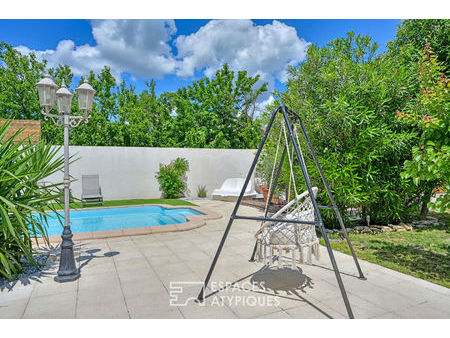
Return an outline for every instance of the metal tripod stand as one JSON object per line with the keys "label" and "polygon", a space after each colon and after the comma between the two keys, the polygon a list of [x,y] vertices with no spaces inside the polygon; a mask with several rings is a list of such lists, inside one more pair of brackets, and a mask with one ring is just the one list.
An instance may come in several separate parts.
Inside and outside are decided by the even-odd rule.
{"label": "metal tripod stand", "polygon": [[[320,213],[320,209],[332,209],[335,213],[342,230],[342,234],[346,240],[352,254],[360,279],[365,279],[357,258],[350,241],[340,213],[318,160],[305,128],[301,119],[296,113],[288,109],[285,105],[281,105],[274,111],[268,124],[247,176],[228,223],[202,287],[196,301],[203,302],[205,295],[205,290],[209,282],[234,220],[239,219],[262,221],[281,222],[305,224],[313,224],[320,228],[335,275],[349,318],[354,318],[354,317],[332,249]],[[289,141],[292,142],[293,148],[310,196],[317,220],[313,221],[291,220],[268,217],[267,210],[264,217],[241,216],[236,214],[240,205],[249,182],[255,169],[256,165],[276,117],[280,113],[282,114],[289,133]],[[313,193],[309,176],[306,169],[306,166],[300,153],[299,146],[293,132],[292,124],[294,121],[299,123],[303,134],[316,166],[320,174],[332,205],[330,206],[324,206],[318,205]],[[272,199],[276,185],[286,153],[285,147],[280,161],[272,188],[268,197],[270,202]],[[256,245],[250,260],[254,260]]]}

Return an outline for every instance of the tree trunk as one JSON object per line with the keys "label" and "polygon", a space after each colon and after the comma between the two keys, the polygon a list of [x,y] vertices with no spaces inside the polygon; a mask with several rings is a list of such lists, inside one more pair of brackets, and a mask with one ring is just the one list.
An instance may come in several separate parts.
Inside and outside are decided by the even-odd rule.
{"label": "tree trunk", "polygon": [[428,206],[427,206],[430,201],[432,193],[431,189],[430,191],[425,192],[425,193],[422,199],[422,203],[420,215],[420,219],[424,220],[427,216],[429,211]]}

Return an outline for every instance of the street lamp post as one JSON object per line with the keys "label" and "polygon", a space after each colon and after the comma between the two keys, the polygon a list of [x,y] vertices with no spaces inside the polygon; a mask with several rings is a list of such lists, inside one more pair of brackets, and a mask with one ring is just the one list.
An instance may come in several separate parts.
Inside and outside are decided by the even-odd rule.
{"label": "street lamp post", "polygon": [[[65,221],[62,235],[62,239],[60,261],[59,267],[55,281],[60,282],[67,282],[79,279],[80,273],[75,263],[72,238],[73,236],[70,226],[70,195],[69,156],[69,127],[76,127],[83,121],[88,122],[89,117],[88,113],[92,110],[93,98],[96,92],[85,79],[83,84],[76,88],[78,100],[79,108],[83,115],[77,116],[70,116],[73,94],[67,89],[63,79],[61,89],[52,81],[48,72],[47,72],[44,78],[37,83],[40,103],[46,121],[49,117],[58,126],[64,126],[64,199]],[[56,100],[58,114],[50,113],[55,104]]]}

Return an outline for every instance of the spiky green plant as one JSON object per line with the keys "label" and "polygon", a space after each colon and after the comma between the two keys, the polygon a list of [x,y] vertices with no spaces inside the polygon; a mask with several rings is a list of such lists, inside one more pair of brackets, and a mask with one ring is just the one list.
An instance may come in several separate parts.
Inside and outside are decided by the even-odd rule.
{"label": "spiky green plant", "polygon": [[47,145],[41,140],[34,144],[25,141],[13,142],[22,131],[16,132],[11,138],[6,138],[5,135],[11,123],[7,122],[0,127],[0,275],[12,279],[22,271],[21,258],[25,258],[29,264],[37,264],[33,257],[33,239],[37,242],[36,237],[43,237],[48,244],[47,232],[45,227],[47,215],[45,211],[49,209],[55,211],[56,205],[52,203],[62,195],[56,187],[61,185],[61,182],[45,186],[38,184],[52,174],[62,169],[64,161],[62,156],[58,155],[58,148]]}
{"label": "spiky green plant", "polygon": [[197,196],[201,198],[205,198],[207,195],[207,190],[205,185],[199,185],[197,189]]}

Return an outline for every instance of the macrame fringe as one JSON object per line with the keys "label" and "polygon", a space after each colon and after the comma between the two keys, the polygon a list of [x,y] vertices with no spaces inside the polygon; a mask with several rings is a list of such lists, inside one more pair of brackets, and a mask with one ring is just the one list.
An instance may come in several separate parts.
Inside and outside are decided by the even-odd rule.
{"label": "macrame fringe", "polygon": [[[284,262],[287,257],[284,256],[284,253],[288,254],[291,253],[290,262],[293,269],[299,264],[303,264],[312,265],[312,256],[314,256],[317,261],[320,257],[320,250],[318,242],[310,244],[295,247],[291,247],[272,245],[267,245],[262,243],[258,241],[257,244],[256,253],[255,257],[258,262],[262,262],[266,265],[270,265],[274,263],[274,258],[278,258],[278,267],[281,268],[285,266]],[[269,249],[269,255],[267,255],[267,249]]]}

